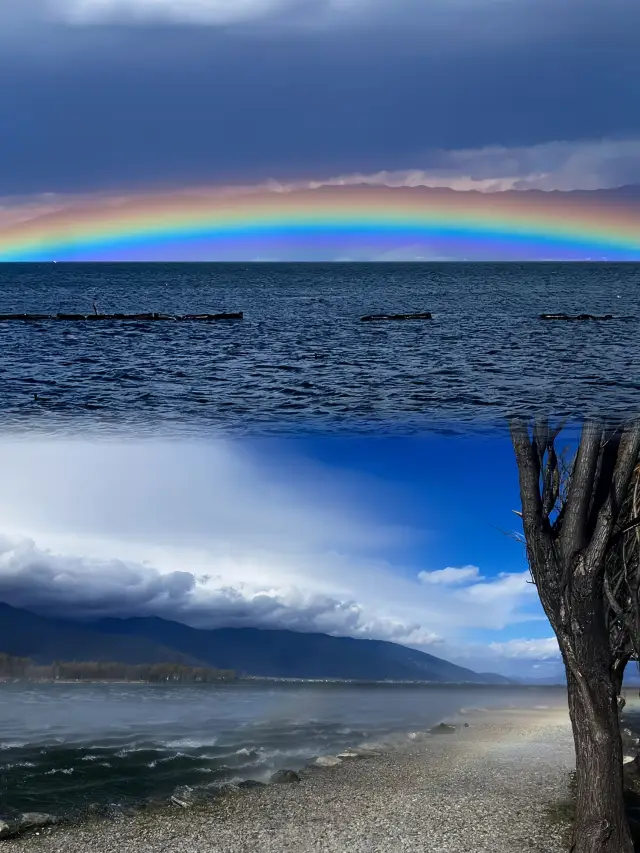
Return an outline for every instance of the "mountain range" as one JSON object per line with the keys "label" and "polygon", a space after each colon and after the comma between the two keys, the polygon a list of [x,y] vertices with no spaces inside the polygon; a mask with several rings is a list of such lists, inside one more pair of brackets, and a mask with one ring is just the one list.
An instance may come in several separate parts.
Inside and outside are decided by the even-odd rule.
{"label": "mountain range", "polygon": [[183,624],[155,617],[102,619],[88,624],[47,617],[0,603],[0,652],[19,657],[27,657],[40,664],[51,663],[56,660],[75,661],[109,661],[137,664],[179,661],[191,665],[201,665],[233,670],[239,675],[256,677],[357,680],[374,681],[387,680],[482,683],[509,683],[509,679],[492,673],[478,673],[429,654],[386,641],[335,637],[323,634],[249,628],[196,629]]}

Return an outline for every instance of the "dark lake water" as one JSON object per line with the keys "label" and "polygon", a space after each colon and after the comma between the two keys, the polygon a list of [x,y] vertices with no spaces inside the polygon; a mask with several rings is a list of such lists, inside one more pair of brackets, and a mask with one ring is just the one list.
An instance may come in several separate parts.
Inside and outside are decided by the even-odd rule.
{"label": "dark lake water", "polygon": [[[443,423],[491,425],[516,412],[540,411],[577,417],[590,412],[636,413],[640,407],[640,265],[630,264],[309,264],[271,265],[210,264],[0,265],[0,312],[91,312],[94,298],[103,312],[157,311],[170,313],[245,311],[244,322],[212,323],[0,323],[0,426],[52,431],[89,428],[190,433],[212,429],[240,433],[297,430],[412,430]],[[358,318],[367,313],[433,311],[432,322],[361,323]],[[542,312],[615,314],[614,321],[581,323],[543,322],[537,316]]]}
{"label": "dark lake water", "polygon": [[462,723],[472,709],[567,706],[563,688],[409,685],[284,684],[238,685],[167,686],[82,684],[0,685],[0,815],[24,811],[42,811],[58,814],[81,812],[92,804],[120,809],[141,801],[168,799],[178,786],[187,785],[214,795],[224,783],[246,780],[266,781],[276,768],[301,769],[313,758],[367,745],[389,745],[408,742],[445,718]]}

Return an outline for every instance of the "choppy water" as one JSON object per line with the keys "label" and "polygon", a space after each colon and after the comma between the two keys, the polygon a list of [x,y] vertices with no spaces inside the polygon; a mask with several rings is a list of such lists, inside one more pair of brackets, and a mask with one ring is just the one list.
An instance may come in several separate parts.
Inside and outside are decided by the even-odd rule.
{"label": "choppy water", "polygon": [[244,780],[266,781],[275,768],[301,769],[311,758],[364,744],[406,742],[411,733],[422,732],[446,717],[454,717],[461,709],[548,706],[567,704],[562,688],[544,688],[444,686],[283,684],[259,685],[243,684],[171,687],[139,685],[0,685],[0,815],[25,811],[42,811],[58,814],[80,812],[92,805],[124,808],[137,802],[167,799],[178,786],[188,785],[215,794],[222,784]]}
{"label": "choppy water", "polygon": [[[70,324],[64,323],[0,324],[0,425],[47,429],[130,428],[140,433],[169,428],[178,433],[215,429],[236,432],[300,429],[393,431],[445,422],[493,424],[509,414],[537,410],[577,416],[590,412],[637,412],[640,399],[640,265],[588,264],[221,265],[193,264],[0,265],[0,312],[91,311],[94,297],[101,311],[245,311],[245,321],[214,324],[130,323]],[[359,317],[367,313],[433,311],[433,322],[359,323]],[[544,323],[538,314],[553,312],[613,314],[620,319],[599,323]]]}

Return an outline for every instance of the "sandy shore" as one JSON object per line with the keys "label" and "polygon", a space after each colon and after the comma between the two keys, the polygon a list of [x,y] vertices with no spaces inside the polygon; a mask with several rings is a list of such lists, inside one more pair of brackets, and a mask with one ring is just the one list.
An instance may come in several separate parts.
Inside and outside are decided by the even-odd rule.
{"label": "sandy shore", "polygon": [[469,727],[456,726],[455,733],[417,737],[405,746],[364,758],[347,759],[337,766],[306,772],[301,781],[232,794],[211,805],[183,809],[177,806],[123,820],[55,828],[0,844],[9,853],[28,851],[47,853],[233,853],[294,853],[418,853],[523,853],[561,853],[563,848],[559,833],[547,820],[547,806],[567,796],[568,775],[573,766],[573,744],[566,711],[541,710],[479,714],[469,718]]}

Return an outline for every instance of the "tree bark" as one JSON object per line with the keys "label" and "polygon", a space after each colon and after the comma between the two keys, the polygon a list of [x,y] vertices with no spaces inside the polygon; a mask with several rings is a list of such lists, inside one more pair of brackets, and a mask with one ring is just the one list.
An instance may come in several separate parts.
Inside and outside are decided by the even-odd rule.
{"label": "tree bark", "polygon": [[617,702],[617,691],[610,665],[610,652],[606,635],[581,634],[571,637],[559,637],[567,674],[568,700],[576,753],[576,820],[574,826],[572,853],[633,853],[633,846],[624,807],[622,763],[622,749]]}

